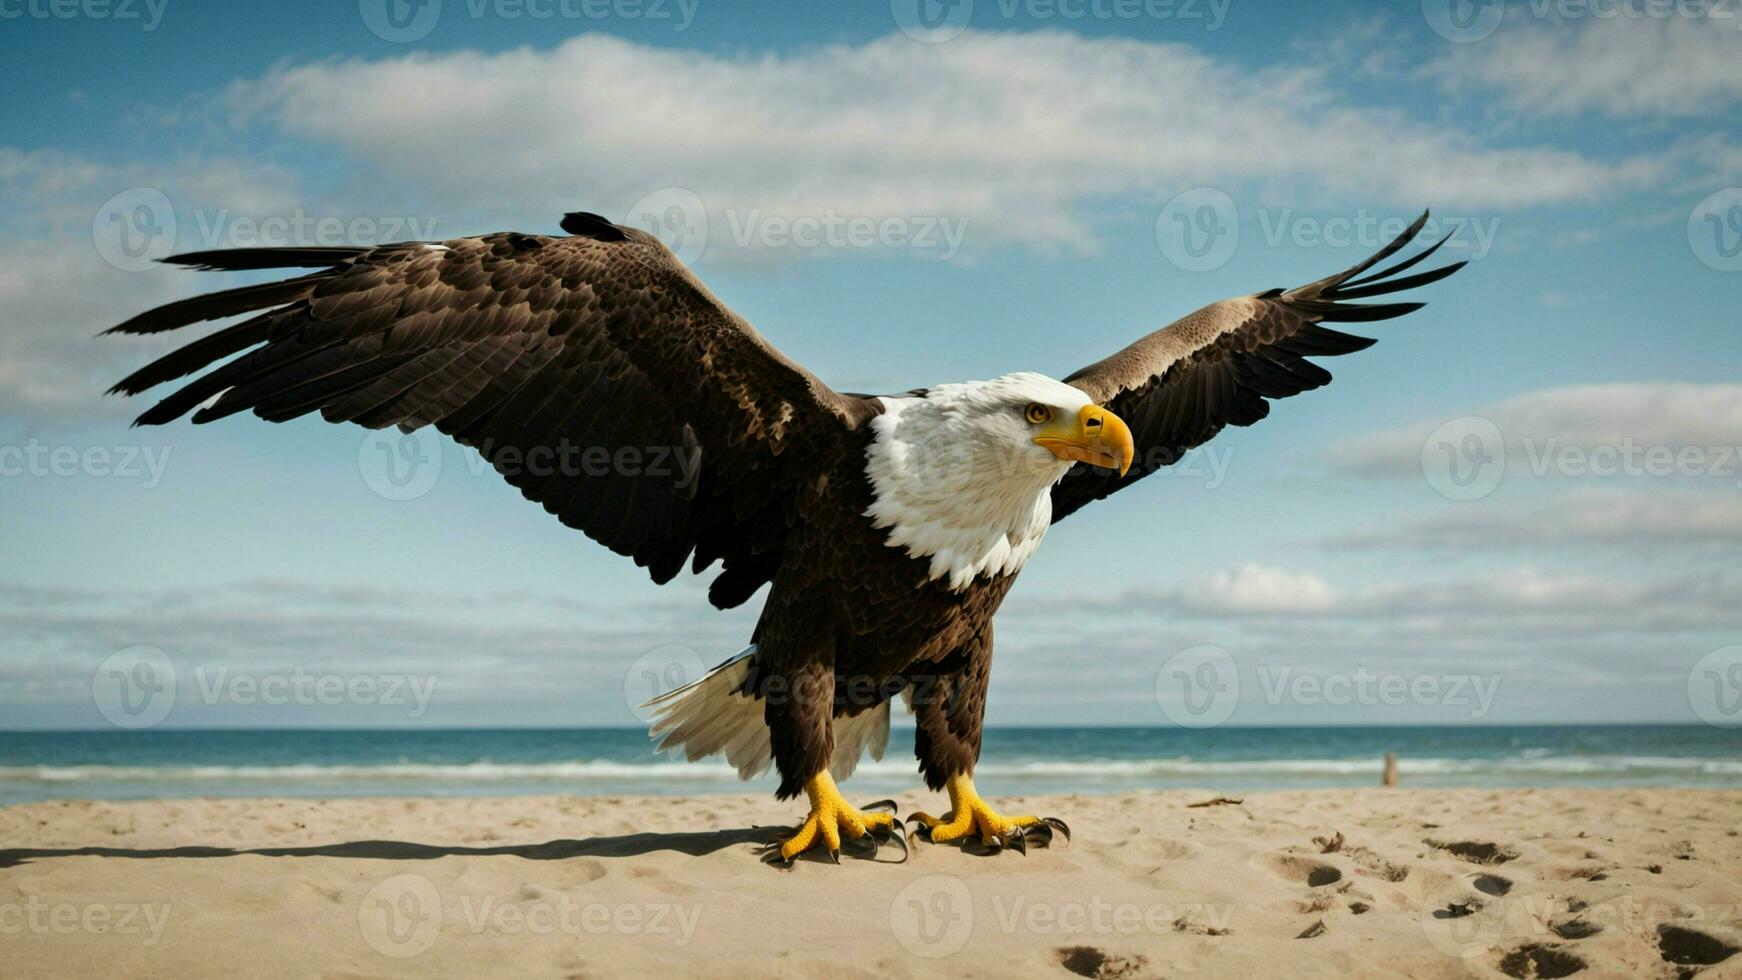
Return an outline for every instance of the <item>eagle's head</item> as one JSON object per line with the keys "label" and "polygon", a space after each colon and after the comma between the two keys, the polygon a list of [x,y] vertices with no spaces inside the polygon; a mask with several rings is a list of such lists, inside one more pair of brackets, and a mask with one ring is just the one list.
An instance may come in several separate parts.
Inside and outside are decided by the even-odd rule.
{"label": "eagle's head", "polygon": [[1127,472],[1134,456],[1134,439],[1125,422],[1074,387],[1036,373],[1019,372],[988,380],[939,385],[913,397],[883,398],[885,412],[870,423],[873,431],[867,470],[875,493],[870,515],[879,527],[890,527],[889,544],[932,559],[934,577],[947,576],[956,588],[980,574],[1012,573],[1023,564],[1050,523],[1050,489],[1075,462]]}
{"label": "eagle's head", "polygon": [[943,465],[972,469],[944,482],[1033,484],[1035,477],[1043,477],[1045,486],[1057,480],[1075,461],[1126,472],[1134,456],[1133,437],[1125,422],[1077,388],[1036,373],[1018,372],[989,380],[940,385],[926,391],[922,405],[902,407],[904,425],[916,439],[903,439],[920,451],[913,461],[934,470]]}

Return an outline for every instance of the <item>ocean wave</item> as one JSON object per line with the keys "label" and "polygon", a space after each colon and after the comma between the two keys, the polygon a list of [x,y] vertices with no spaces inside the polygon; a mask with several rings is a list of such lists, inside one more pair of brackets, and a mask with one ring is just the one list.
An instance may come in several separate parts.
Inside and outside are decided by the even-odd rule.
{"label": "ocean wave", "polygon": [[[433,763],[230,765],[46,765],[0,766],[0,783],[265,782],[370,783],[439,783],[738,782],[735,772],[717,760],[691,764],[662,761],[573,760],[525,763]],[[1211,760],[1177,757],[1156,759],[1032,760],[983,760],[975,774],[988,779],[1042,779],[1065,782],[1127,781],[1148,778],[1237,776],[1326,777],[1378,774],[1383,762],[1373,757],[1351,758]],[[1742,776],[1742,760],[1689,757],[1621,756],[1547,756],[1531,755],[1494,758],[1401,758],[1398,763],[1402,775],[1565,776]],[[916,772],[913,760],[886,760],[861,764],[858,771],[864,775],[911,778]]]}

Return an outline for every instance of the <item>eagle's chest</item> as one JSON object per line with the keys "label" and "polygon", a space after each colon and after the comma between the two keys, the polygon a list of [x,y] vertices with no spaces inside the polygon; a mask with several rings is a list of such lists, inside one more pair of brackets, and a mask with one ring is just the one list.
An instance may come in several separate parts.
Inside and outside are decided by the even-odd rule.
{"label": "eagle's chest", "polygon": [[886,399],[886,413],[872,422],[864,450],[862,485],[867,496],[861,513],[884,546],[924,563],[927,580],[941,582],[954,592],[964,590],[977,580],[997,580],[1014,576],[1034,554],[1051,523],[1051,487],[1065,468],[1035,470],[1014,465],[970,441],[919,426],[904,425],[904,416],[913,410],[904,404],[922,399]]}

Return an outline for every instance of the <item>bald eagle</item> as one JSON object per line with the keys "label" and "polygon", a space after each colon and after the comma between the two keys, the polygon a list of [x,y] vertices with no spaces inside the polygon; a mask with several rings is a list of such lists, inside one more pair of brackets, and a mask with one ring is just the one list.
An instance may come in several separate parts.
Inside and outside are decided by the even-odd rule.
{"label": "bald eagle", "polygon": [[[916,813],[916,835],[934,842],[1012,844],[1049,839],[1060,820],[997,813],[974,788],[997,609],[1052,524],[1174,462],[1224,429],[1264,419],[1273,400],[1323,386],[1332,376],[1309,358],[1347,354],[1373,343],[1325,325],[1391,319],[1421,307],[1415,302],[1351,303],[1435,282],[1464,263],[1403,275],[1446,242],[1368,274],[1419,234],[1427,214],[1366,262],[1313,283],[1218,301],[1061,380],[1031,371],[880,396],[839,393],[783,355],[720,301],[654,236],[589,213],[570,213],[560,224],[567,237],[511,233],[370,247],[246,248],[183,254],[165,261],[210,270],[313,269],[299,276],[185,299],[144,312],[109,331],[143,335],[248,314],[140,369],[111,389],[127,396],[198,373],[136,420],[161,425],[192,411],[198,424],[246,411],[276,423],[317,411],[328,421],[411,430],[430,425],[479,452],[530,501],[645,569],[657,584],[719,564],[707,594],[717,608],[736,607],[770,587],[747,650],[653,704],[652,734],[692,760],[720,753],[746,778],[776,767],[780,800],[808,794],[809,816],[770,853],[785,862],[816,846],[837,857],[843,839],[881,841],[902,828],[890,805],[855,808],[836,789],[866,751],[881,759],[896,699],[915,715],[918,767],[932,791],[947,790],[951,808],[942,818]],[[593,465],[624,448],[681,455],[686,467]]]}

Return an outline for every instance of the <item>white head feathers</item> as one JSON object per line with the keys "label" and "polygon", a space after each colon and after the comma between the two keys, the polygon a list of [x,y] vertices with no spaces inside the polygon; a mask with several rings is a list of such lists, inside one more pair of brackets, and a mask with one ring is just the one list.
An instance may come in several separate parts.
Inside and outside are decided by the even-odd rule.
{"label": "white head feathers", "polygon": [[1092,400],[1076,388],[1035,373],[1021,372],[990,380],[932,387],[923,397],[885,397],[885,413],[870,422],[874,438],[867,452],[867,469],[875,496],[868,513],[876,527],[890,529],[886,544],[930,561],[930,577],[947,578],[950,589],[963,589],[977,576],[1016,573],[1033,553],[1051,523],[1050,489],[1071,465],[1033,442],[1032,426],[1024,419],[1025,407],[1035,403],[1072,418]]}

